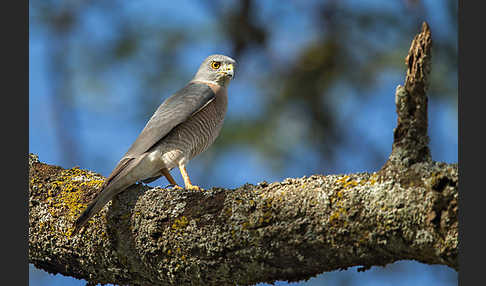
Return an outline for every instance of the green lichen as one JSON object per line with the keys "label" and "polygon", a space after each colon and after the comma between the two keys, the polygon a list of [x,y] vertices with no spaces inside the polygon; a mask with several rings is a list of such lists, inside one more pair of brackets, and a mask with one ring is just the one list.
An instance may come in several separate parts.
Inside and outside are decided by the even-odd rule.
{"label": "green lichen", "polygon": [[180,218],[176,218],[174,221],[174,222],[171,227],[172,230],[174,231],[178,231],[184,229],[189,223],[189,222],[186,216],[181,216]]}
{"label": "green lichen", "polygon": [[49,190],[53,193],[57,193],[54,197],[49,197],[51,204],[50,210],[53,215],[58,214],[62,214],[66,216],[70,219],[74,219],[85,208],[87,204],[82,201],[86,188],[93,189],[99,188],[103,184],[104,180],[102,179],[87,179],[92,176],[87,172],[76,167],[74,168],[65,170],[61,172],[57,180],[51,183],[51,187]]}
{"label": "green lichen", "polygon": [[[416,188],[405,191],[401,185],[380,176],[381,182],[377,184],[378,174],[360,174],[317,176],[301,179],[291,179],[262,186],[250,185],[233,190],[208,189],[204,196],[192,191],[176,192],[155,190],[149,190],[139,196],[136,192],[126,192],[119,196],[108,212],[102,213],[102,219],[96,219],[86,232],[91,235],[70,240],[54,237],[56,242],[76,244],[87,249],[83,262],[96,271],[83,270],[83,277],[94,272],[93,280],[103,277],[100,281],[112,282],[96,269],[109,269],[108,275],[117,275],[135,284],[164,284],[180,285],[189,282],[195,285],[226,285],[228,281],[243,285],[275,281],[274,273],[290,273],[277,278],[295,281],[321,272],[349,266],[349,261],[360,264],[374,257],[381,263],[391,263],[393,258],[389,253],[412,255],[420,258],[425,247],[433,248],[449,257],[458,241],[447,235],[443,240],[436,237],[435,230],[417,219],[426,207],[432,204],[438,192],[430,195]],[[78,191],[84,179],[74,177],[71,191],[68,183],[61,181],[60,170],[56,177],[56,186],[51,188],[50,196],[59,201],[77,201],[75,197],[63,197],[62,192],[72,193]],[[325,268],[311,268],[304,274],[295,277],[294,265],[273,270],[272,266],[294,261],[312,267],[319,264],[324,258],[327,262]],[[48,228],[63,219],[53,219],[49,212],[40,223],[30,225],[35,233],[49,232]],[[37,186],[43,183],[43,189],[47,191],[55,180],[36,182]],[[51,247],[45,239],[38,242],[40,251]],[[436,264],[434,252],[425,257]],[[86,204],[86,198],[80,196],[78,204]],[[104,251],[107,258],[102,260],[97,253]],[[403,204],[411,198],[417,201],[409,205]],[[118,253],[121,264],[117,263],[113,253]],[[65,213],[69,213],[70,207],[66,206]],[[129,269],[122,273],[117,269]],[[443,192],[447,193],[450,188],[446,187]],[[339,263],[345,257],[344,265]],[[446,238],[449,244],[443,245]]]}
{"label": "green lichen", "polygon": [[47,207],[47,211],[52,219],[41,223],[39,227],[48,229],[64,237],[70,237],[72,229],[60,224],[59,218],[61,217],[69,221],[73,222],[84,209],[88,203],[85,198],[87,190],[94,190],[100,187],[104,181],[101,176],[97,177],[93,176],[93,173],[75,167],[71,169],[66,169],[58,172],[48,180],[41,177],[33,177],[30,181],[32,190],[45,190],[39,193],[39,199],[44,198]]}

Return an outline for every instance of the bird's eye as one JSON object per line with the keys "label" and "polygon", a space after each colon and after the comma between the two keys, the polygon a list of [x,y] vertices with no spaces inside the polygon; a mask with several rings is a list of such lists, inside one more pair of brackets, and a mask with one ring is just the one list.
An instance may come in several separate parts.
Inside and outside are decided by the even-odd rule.
{"label": "bird's eye", "polygon": [[221,65],[221,62],[215,61],[214,60],[211,64],[211,67],[214,69],[219,69]]}

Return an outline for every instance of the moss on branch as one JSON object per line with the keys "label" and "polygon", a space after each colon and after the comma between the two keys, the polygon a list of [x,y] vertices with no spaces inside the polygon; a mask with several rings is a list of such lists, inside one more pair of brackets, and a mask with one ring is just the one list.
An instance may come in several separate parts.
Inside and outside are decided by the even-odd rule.
{"label": "moss on branch", "polygon": [[149,284],[154,285],[184,284],[201,285],[244,285],[281,280],[296,281],[309,278],[323,272],[360,265],[366,268],[375,265],[385,265],[398,260],[411,259],[430,264],[444,264],[458,270],[457,255],[457,166],[441,163],[415,164],[409,172],[384,175],[365,173],[321,176],[317,175],[268,184],[246,185],[236,189],[214,188],[202,191],[185,191],[155,188],[139,185],[123,193],[105,207],[78,236],[69,237],[72,223],[103,178],[94,173],[76,168],[66,170],[32,160],[30,167],[30,190],[29,259],[34,265],[47,271],[104,283],[139,285]]}

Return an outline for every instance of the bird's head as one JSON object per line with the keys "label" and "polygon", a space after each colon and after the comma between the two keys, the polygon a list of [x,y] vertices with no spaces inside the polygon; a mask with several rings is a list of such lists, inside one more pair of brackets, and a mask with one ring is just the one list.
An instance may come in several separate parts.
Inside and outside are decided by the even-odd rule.
{"label": "bird's head", "polygon": [[226,86],[229,82],[234,76],[236,65],[236,61],[228,56],[215,54],[207,57],[200,66],[193,80],[198,81],[208,82],[217,84],[221,86]]}

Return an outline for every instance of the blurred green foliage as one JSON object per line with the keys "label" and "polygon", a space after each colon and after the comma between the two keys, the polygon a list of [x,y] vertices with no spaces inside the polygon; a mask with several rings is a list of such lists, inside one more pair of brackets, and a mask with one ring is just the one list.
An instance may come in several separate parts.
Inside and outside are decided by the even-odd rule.
{"label": "blurred green foliage", "polygon": [[[306,1],[272,2],[246,0],[240,1],[199,1],[198,8],[204,10],[210,20],[201,25],[178,25],[178,21],[170,23],[171,19],[144,19],[143,15],[131,13],[131,8],[109,1],[44,1],[30,1],[31,19],[51,34],[54,53],[49,61],[57,70],[66,72],[63,79],[66,83],[82,72],[85,89],[98,89],[93,92],[102,96],[103,83],[99,80],[112,70],[129,67],[133,69],[131,78],[136,84],[141,106],[139,120],[143,122],[160,102],[161,92],[174,91],[184,83],[192,72],[178,63],[189,47],[200,45],[225,46],[231,55],[242,65],[256,62],[259,70],[248,70],[241,75],[246,84],[252,84],[259,88],[259,114],[244,120],[229,117],[225,124],[224,133],[217,142],[219,151],[237,144],[245,144],[271,158],[277,169],[290,159],[294,148],[310,148],[329,165],[333,163],[336,146],[347,144],[335,115],[339,108],[331,96],[337,86],[345,86],[350,93],[357,97],[368,96],[376,87],[378,75],[392,71],[404,73],[405,68],[403,64],[410,42],[422,23],[437,12],[420,1],[390,1],[395,3],[381,6],[376,4],[371,7],[357,1]],[[443,1],[442,12],[450,24],[450,28],[437,31],[432,27],[434,45],[432,81],[429,96],[457,99],[457,1]],[[276,56],[273,47],[276,34],[291,28],[300,17],[311,23],[312,29],[295,33],[303,33],[308,40],[297,42],[298,48],[285,59]],[[104,35],[95,37],[86,25],[88,13],[103,14],[103,25],[109,26]],[[286,125],[290,120],[299,127],[298,141],[288,137]],[[73,101],[72,97],[80,94],[60,90],[56,97],[65,102]],[[384,153],[369,146],[377,162],[383,161]]]}

